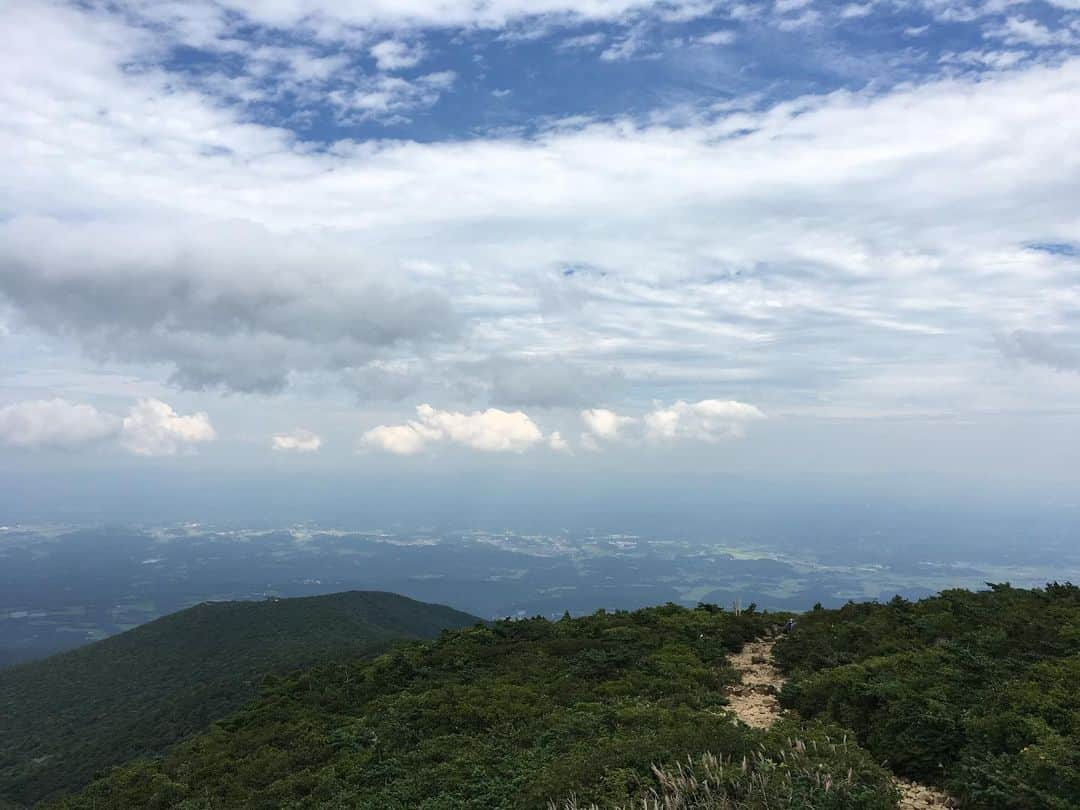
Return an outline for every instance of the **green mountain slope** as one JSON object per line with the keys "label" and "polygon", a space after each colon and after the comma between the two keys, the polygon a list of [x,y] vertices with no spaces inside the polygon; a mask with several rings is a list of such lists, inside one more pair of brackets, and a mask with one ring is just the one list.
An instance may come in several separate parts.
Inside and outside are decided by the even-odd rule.
{"label": "green mountain slope", "polygon": [[[737,677],[727,655],[768,630],[778,620],[752,612],[736,616],[706,605],[694,610],[670,605],[633,612],[603,613],[577,619],[508,621],[444,634],[436,641],[404,647],[369,662],[311,668],[269,687],[258,700],[157,760],[140,761],[116,770],[58,806],[66,808],[368,808],[372,810],[450,810],[454,808],[573,808],[635,806],[654,789],[666,796],[676,793],[696,803],[670,806],[738,810],[789,808],[893,808],[897,797],[888,774],[837,728],[791,721],[764,732],[737,724],[725,710],[727,686]],[[667,767],[666,787],[653,773],[653,763]]]}
{"label": "green mountain slope", "polygon": [[781,696],[782,704],[806,717],[823,718],[855,730],[859,742],[899,772],[925,782],[943,786],[966,807],[1062,810],[1080,808],[1080,587],[1053,584],[1044,589],[1022,590],[999,584],[984,592],[950,591],[914,604],[898,598],[887,604],[850,604],[841,609],[813,611],[800,619],[796,632],[776,645],[774,656],[792,677]]}
{"label": "green mountain slope", "polygon": [[257,699],[157,758],[129,762],[54,806],[68,810],[146,807],[188,809],[336,807],[387,810],[660,808],[712,810],[895,809],[899,795],[883,761],[900,773],[946,788],[965,808],[1080,808],[1080,589],[1068,584],[1033,590],[996,586],[985,592],[952,591],[915,603],[902,600],[807,612],[773,650],[788,679],[780,698],[789,715],[767,731],[739,725],[726,710],[726,689],[737,678],[728,654],[774,628],[781,617],[749,612],[736,616],[709,605],[690,610],[672,605],[550,622],[539,619],[470,626],[363,661],[323,663],[267,684]]}
{"label": "green mountain slope", "polygon": [[309,598],[201,604],[83,648],[40,661],[0,670],[0,802],[32,803],[57,791],[80,787],[101,769],[150,752],[162,751],[176,741],[206,728],[210,721],[232,712],[257,693],[263,675],[312,664],[348,661],[386,649],[394,640],[436,637],[441,630],[476,624],[476,617],[442,606],[422,603],[390,593],[350,592]]}

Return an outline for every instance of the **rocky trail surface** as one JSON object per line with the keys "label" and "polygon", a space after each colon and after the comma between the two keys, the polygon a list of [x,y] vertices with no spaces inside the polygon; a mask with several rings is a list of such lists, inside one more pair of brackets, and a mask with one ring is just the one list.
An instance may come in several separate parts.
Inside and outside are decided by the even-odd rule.
{"label": "rocky trail surface", "polygon": [[760,728],[767,728],[780,716],[780,709],[777,696],[784,683],[782,676],[772,663],[772,640],[759,640],[745,644],[741,652],[730,657],[730,661],[741,677],[741,683],[731,688],[728,696],[731,710],[747,725]]}
{"label": "rocky trail surface", "polygon": [[[774,639],[765,639],[747,643],[741,652],[730,657],[731,663],[741,676],[741,683],[729,689],[729,707],[741,721],[752,727],[767,728],[779,718],[781,712],[777,696],[784,683],[783,677],[773,663],[772,654]],[[901,796],[899,807],[903,810],[939,810],[954,807],[953,802],[941,791],[897,777],[895,781]]]}

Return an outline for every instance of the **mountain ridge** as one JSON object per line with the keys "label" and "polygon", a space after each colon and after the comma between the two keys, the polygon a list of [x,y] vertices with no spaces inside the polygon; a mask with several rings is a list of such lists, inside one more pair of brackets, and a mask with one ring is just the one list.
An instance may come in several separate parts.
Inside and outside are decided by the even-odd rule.
{"label": "mountain ridge", "polygon": [[349,591],[331,595],[257,601],[203,602],[90,645],[0,670],[0,710],[6,721],[0,729],[0,799],[26,805],[87,782],[99,769],[160,751],[232,711],[257,694],[262,679],[316,663],[351,660],[377,653],[400,641],[435,637],[443,629],[472,625],[480,619],[442,605],[432,605],[381,591]]}

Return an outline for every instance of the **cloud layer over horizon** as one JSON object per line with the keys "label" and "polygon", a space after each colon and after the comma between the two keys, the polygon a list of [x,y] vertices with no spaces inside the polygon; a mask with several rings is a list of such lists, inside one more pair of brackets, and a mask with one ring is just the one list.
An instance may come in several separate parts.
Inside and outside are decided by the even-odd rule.
{"label": "cloud layer over horizon", "polygon": [[[201,0],[188,4],[15,2],[0,8],[1,72],[0,353],[11,372],[0,382],[0,439],[22,450],[113,442],[138,455],[173,455],[216,437],[209,415],[262,410],[249,442],[284,459],[346,444],[406,456],[450,446],[495,454],[554,448],[576,463],[604,446],[711,445],[768,430],[784,418],[979,420],[986,414],[1080,411],[1080,13],[1071,3],[889,2],[847,8],[819,2],[750,5],[679,0],[289,3]],[[589,68],[579,84],[555,85],[551,66]],[[818,67],[770,58],[802,45]],[[186,417],[164,404],[174,391],[192,405]],[[115,408],[138,387],[140,404],[122,417]],[[849,35],[858,20],[873,47]]]}

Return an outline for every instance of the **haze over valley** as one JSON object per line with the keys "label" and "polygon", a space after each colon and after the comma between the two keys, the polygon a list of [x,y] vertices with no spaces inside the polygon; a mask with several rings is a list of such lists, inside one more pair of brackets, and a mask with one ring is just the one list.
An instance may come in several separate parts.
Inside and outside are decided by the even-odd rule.
{"label": "haze over valley", "polygon": [[1000,514],[972,514],[952,525],[938,513],[894,516],[890,521],[851,526],[824,513],[782,531],[770,524],[767,535],[745,528],[715,537],[629,534],[586,530],[543,533],[425,528],[348,530],[311,524],[260,529],[188,524],[148,527],[9,526],[0,528],[0,662],[11,663],[82,645],[201,602],[316,595],[356,589],[390,591],[425,601],[447,604],[482,618],[579,615],[599,609],[631,609],[670,602],[691,606],[703,602],[781,610],[807,610],[816,603],[835,608],[848,601],[887,600],[897,594],[914,599],[954,587],[981,588],[988,582],[1009,581],[1021,588],[1056,580],[1080,579],[1080,556],[1071,524],[1027,524]]}

